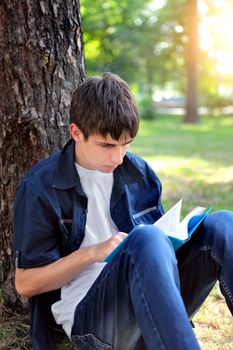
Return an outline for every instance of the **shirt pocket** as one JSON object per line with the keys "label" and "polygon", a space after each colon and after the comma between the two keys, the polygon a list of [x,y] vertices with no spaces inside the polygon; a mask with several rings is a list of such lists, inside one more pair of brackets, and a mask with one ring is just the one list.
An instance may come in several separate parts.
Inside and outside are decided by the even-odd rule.
{"label": "shirt pocket", "polygon": [[62,219],[60,220],[62,228],[63,235],[62,240],[62,247],[65,255],[69,254],[79,248],[83,239],[85,232],[85,224],[82,232],[82,227],[78,227],[76,218],[74,216],[73,219]]}
{"label": "shirt pocket", "polygon": [[140,224],[153,224],[160,216],[161,218],[161,214],[158,208],[158,206],[151,206],[136,212],[132,215],[133,220],[137,225]]}
{"label": "shirt pocket", "polygon": [[67,236],[70,236],[72,228],[72,224],[73,220],[71,219],[61,219],[61,223],[64,229],[64,230],[67,234]]}
{"label": "shirt pocket", "polygon": [[61,241],[60,241],[62,252],[63,255],[67,255],[69,251],[68,249],[70,244],[70,240],[72,231],[72,219],[62,219],[61,217],[60,221],[61,235]]}

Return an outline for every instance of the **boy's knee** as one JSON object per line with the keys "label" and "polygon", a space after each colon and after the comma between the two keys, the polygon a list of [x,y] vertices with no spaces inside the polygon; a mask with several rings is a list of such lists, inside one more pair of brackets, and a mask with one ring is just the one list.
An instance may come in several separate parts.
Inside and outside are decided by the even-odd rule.
{"label": "boy's knee", "polygon": [[129,248],[139,252],[139,254],[149,254],[151,251],[153,255],[159,252],[159,251],[163,251],[165,255],[166,251],[174,250],[173,249],[173,248],[169,238],[166,236],[167,235],[155,226],[153,225],[144,225],[146,226],[141,226],[136,229],[131,236],[129,240]]}
{"label": "boy's knee", "polygon": [[219,210],[208,215],[204,221],[203,225],[204,231],[208,236],[212,237],[213,241],[217,241],[219,243],[231,240],[233,243],[233,212],[228,210]]}
{"label": "boy's knee", "polygon": [[173,273],[176,275],[177,273],[177,261],[174,249],[170,240],[166,235],[166,234],[156,227],[152,225],[145,225],[135,230],[129,238],[128,242],[127,251],[127,256],[132,260],[135,265],[137,265],[139,270],[143,270],[148,269],[152,272],[162,274],[160,275],[165,275]]}
{"label": "boy's knee", "polygon": [[225,228],[226,226],[233,227],[233,212],[228,210],[220,210],[209,214],[204,221],[204,226],[205,226],[212,229],[213,230],[221,228]]}

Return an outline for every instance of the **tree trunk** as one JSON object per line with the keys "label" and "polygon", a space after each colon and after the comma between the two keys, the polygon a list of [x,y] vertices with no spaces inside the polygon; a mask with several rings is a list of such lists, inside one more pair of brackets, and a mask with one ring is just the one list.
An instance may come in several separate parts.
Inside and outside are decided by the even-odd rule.
{"label": "tree trunk", "polygon": [[12,239],[13,202],[20,180],[27,170],[40,159],[62,147],[69,137],[68,128],[69,119],[68,112],[72,93],[80,82],[84,79],[85,73],[83,55],[83,45],[79,2],[75,0],[43,0],[1,0],[0,7],[0,109],[0,181],[0,193],[1,197],[0,216],[0,230],[1,234],[0,247],[0,253],[2,276],[3,298],[5,305],[17,308],[23,304],[14,290],[13,279],[14,271],[11,251]]}
{"label": "tree trunk", "polygon": [[187,0],[187,26],[188,36],[187,59],[187,84],[186,107],[186,113],[184,118],[184,122],[191,123],[197,123],[199,118],[198,113],[198,53],[199,49],[198,28],[198,15],[197,0]]}

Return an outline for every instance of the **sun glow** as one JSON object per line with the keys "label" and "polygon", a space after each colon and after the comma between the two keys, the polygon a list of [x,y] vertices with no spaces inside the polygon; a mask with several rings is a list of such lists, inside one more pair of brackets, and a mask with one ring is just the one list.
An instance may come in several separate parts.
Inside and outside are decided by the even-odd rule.
{"label": "sun glow", "polygon": [[154,0],[149,4],[149,8],[152,10],[157,10],[161,8],[166,4],[166,0]]}
{"label": "sun glow", "polygon": [[208,14],[208,9],[207,2],[203,0],[199,0],[199,11],[201,19],[199,28],[200,42],[200,47],[205,50],[208,51],[208,55],[216,62],[216,68],[219,73],[223,75],[233,75],[233,38],[232,34],[233,30],[233,21],[232,17],[233,9],[233,4],[226,0],[219,1],[215,1],[215,10],[212,14]]}

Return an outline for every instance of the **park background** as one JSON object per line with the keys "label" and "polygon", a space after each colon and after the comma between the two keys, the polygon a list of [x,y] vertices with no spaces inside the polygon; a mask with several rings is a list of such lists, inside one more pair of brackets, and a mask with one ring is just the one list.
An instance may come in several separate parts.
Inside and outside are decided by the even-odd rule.
{"label": "park background", "polygon": [[[83,48],[85,64],[81,64],[82,72],[77,76],[81,81],[86,76],[98,75],[105,71],[115,72],[128,82],[136,98],[142,119],[139,133],[130,150],[146,158],[158,174],[163,184],[163,202],[166,210],[181,198],[185,199],[183,215],[197,205],[212,206],[214,211],[223,208],[233,210],[233,40],[231,34],[233,5],[231,1],[205,0],[172,0],[164,1],[114,0],[102,1],[81,0],[76,20],[81,29],[79,33]],[[233,348],[233,324],[232,319],[217,286],[194,318],[195,331],[200,341],[202,349],[225,350]],[[28,337],[28,318],[19,312],[22,308],[18,300],[13,302],[15,307],[3,296],[8,287],[4,284],[1,301],[0,349],[31,349]],[[23,155],[13,158],[11,172],[17,172],[17,160],[24,157],[24,171],[28,166],[30,156],[34,163],[45,154],[40,150],[50,148],[46,144],[34,151],[22,151]],[[37,144],[40,134],[35,132],[30,123],[40,109],[35,103],[35,111],[30,109],[30,115],[25,122],[18,117],[18,124],[23,124],[33,145]],[[42,16],[52,16],[57,11],[66,11],[62,6],[60,1],[39,2]],[[45,35],[39,42],[43,55],[43,62],[48,72],[53,64]],[[50,136],[57,148],[64,142],[65,136],[56,142],[58,132],[65,126],[60,122],[60,128]],[[5,177],[1,190],[1,201],[5,199],[4,194],[9,186]],[[1,159],[4,160],[3,143],[6,131],[1,132]],[[61,96],[63,110],[68,108],[65,91]],[[20,64],[15,64],[13,70],[15,75],[22,74]],[[63,17],[70,22],[72,14],[68,8]],[[6,58],[13,55],[9,49],[4,52]],[[24,97],[28,93],[21,78]],[[8,139],[13,136],[13,128],[9,128]],[[42,112],[50,116],[52,108]],[[64,25],[62,29],[66,34],[69,28]],[[52,90],[52,85],[47,83],[47,91]],[[2,259],[3,281],[4,277],[4,259]],[[18,86],[14,85],[13,91],[17,93]],[[33,32],[35,21],[29,29]],[[73,89],[66,85],[66,92]],[[16,17],[22,15],[19,8]],[[16,31],[14,35],[20,37],[20,32]],[[54,98],[53,94],[48,92],[49,98]],[[75,58],[71,55],[69,65]],[[59,59],[59,52],[53,57]],[[26,1],[27,6],[34,1]],[[6,7],[10,11],[9,1]],[[20,61],[20,55],[15,62]],[[0,85],[3,93],[4,86]],[[60,69],[59,76],[63,75]],[[23,175],[23,169],[19,176]]]}

